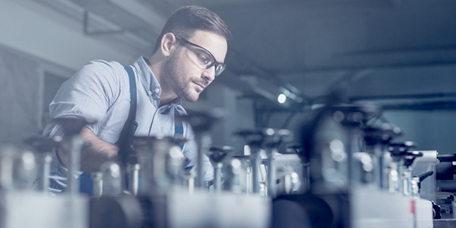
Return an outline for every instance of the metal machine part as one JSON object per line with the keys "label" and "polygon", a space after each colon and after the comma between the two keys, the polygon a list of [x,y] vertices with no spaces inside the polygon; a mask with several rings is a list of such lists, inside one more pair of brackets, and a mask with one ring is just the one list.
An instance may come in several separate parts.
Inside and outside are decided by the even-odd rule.
{"label": "metal machine part", "polygon": [[414,162],[416,158],[424,156],[423,155],[423,153],[416,151],[410,151],[405,154],[404,161],[404,166],[405,168],[403,174],[403,194],[406,196],[411,196],[412,194],[412,171]]}
{"label": "metal machine part", "polygon": [[260,167],[261,161],[260,152],[263,141],[263,135],[261,130],[242,130],[235,133],[235,135],[243,139],[250,148],[250,166],[252,170],[252,185],[253,193],[260,193]]}
{"label": "metal machine part", "polygon": [[139,185],[139,178],[140,164],[128,164],[129,168],[128,166],[130,176],[129,185],[129,190],[130,194],[135,195],[139,194],[138,193]]}
{"label": "metal machine part", "polygon": [[277,170],[277,177],[278,175],[276,190],[276,195],[287,194],[291,194],[298,193],[301,186],[301,181],[298,172],[297,172],[290,166],[284,166],[282,167],[278,167]]}
{"label": "metal machine part", "polygon": [[281,163],[280,158],[283,158],[283,156],[277,157],[276,160],[276,165],[277,167],[284,166],[292,166],[295,170],[298,173],[301,184],[299,192],[306,192],[310,190],[310,165],[309,161],[306,160],[306,157],[303,157],[302,154],[303,148],[301,144],[299,144],[293,143],[295,144],[291,144],[287,145],[286,154],[283,155],[287,156],[294,155],[298,159],[291,159],[295,161],[286,161],[286,164],[279,164]]}
{"label": "metal machine part", "polygon": [[350,200],[353,219],[350,227],[357,228],[373,227],[404,228],[409,228],[432,227],[433,218],[432,211],[432,204],[430,201],[402,195],[403,194],[392,194],[382,189],[368,187],[368,185],[353,189]]}
{"label": "metal machine part", "polygon": [[112,162],[106,162],[101,165],[100,170],[102,174],[102,195],[106,195],[117,196],[121,194],[123,188],[122,183],[122,179],[120,166],[116,163]]}
{"label": "metal machine part", "polygon": [[149,137],[143,136],[134,137],[133,142],[134,148],[138,155],[138,159],[141,169],[142,181],[139,190],[139,194],[148,195],[153,192],[160,193],[165,193],[171,185],[178,183],[180,179],[179,175],[184,158],[180,156],[180,150],[176,145],[182,144],[187,140],[181,137],[161,136],[153,136]]}
{"label": "metal machine part", "polygon": [[[270,222],[271,202],[268,198],[253,194],[239,194],[223,191],[218,194],[207,194],[207,191],[196,189],[193,195],[189,195],[179,191],[171,192],[167,195],[166,204],[166,223],[168,228],[191,228],[214,227],[221,228],[244,227],[267,228]],[[163,208],[158,209],[163,211]]]}
{"label": "metal machine part", "polygon": [[[302,144],[304,148],[302,157],[307,157],[310,162],[311,185],[309,194],[321,199],[329,206],[334,219],[332,224],[326,227],[352,227],[354,217],[356,213],[351,206],[352,194],[358,187],[354,177],[361,177],[364,171],[355,168],[354,152],[363,151],[364,134],[361,127],[369,120],[374,117],[379,115],[381,110],[377,104],[367,104],[343,105],[337,105],[329,104],[316,111],[315,116],[308,124],[303,127],[302,138]],[[359,159],[361,165],[361,169],[363,164]]]}
{"label": "metal machine part", "polygon": [[309,177],[304,174],[309,174],[307,170],[309,168],[307,164],[302,164],[301,160],[297,154],[285,154],[277,153],[275,159],[276,167],[277,187],[277,191],[276,195],[291,194],[297,194],[307,192],[309,187]]}
{"label": "metal machine part", "polygon": [[82,150],[83,143],[79,135],[83,127],[90,124],[94,124],[96,121],[87,119],[80,118],[57,118],[51,121],[59,125],[63,128],[64,135],[61,143],[59,149],[65,154],[67,159],[66,163],[68,167],[67,178],[67,185],[66,192],[69,194],[79,194],[79,180],[77,180],[73,177],[77,176],[76,172],[79,170],[80,162],[81,148]]}
{"label": "metal machine part", "polygon": [[400,128],[390,123],[384,123],[378,126],[370,126],[363,128],[364,136],[364,140],[366,147],[366,152],[372,156],[373,168],[373,181],[379,188],[383,189],[387,189],[387,174],[386,170],[389,165],[389,161],[390,154],[386,149],[389,142],[393,140],[393,139],[402,135],[402,132]]}
{"label": "metal machine part", "polygon": [[32,185],[33,181],[36,177],[36,169],[37,167],[34,153],[28,150],[23,149],[10,145],[0,147],[0,190],[5,192],[10,191],[18,191],[30,189]]}
{"label": "metal machine part", "polygon": [[[180,176],[182,179],[181,185],[186,189],[187,189],[189,194],[193,194],[193,193],[195,189],[195,182],[196,172],[192,169],[185,169],[185,167],[183,167],[183,169],[181,171]],[[184,160],[184,164],[187,164],[189,161],[188,157]]]}
{"label": "metal machine part", "polygon": [[232,154],[234,151],[231,147],[227,146],[222,146],[224,147],[211,147],[208,155],[214,165],[214,188],[215,192],[219,192],[221,191],[222,179],[222,172],[223,164],[225,161],[230,159]]}
{"label": "metal machine part", "polygon": [[102,195],[103,193],[103,172],[94,172],[90,174],[93,181],[93,195],[94,197],[98,197]]}
{"label": "metal machine part", "polygon": [[[97,199],[93,200],[91,206],[90,221],[91,227],[129,227],[133,228],[146,227],[166,227],[166,199],[170,189],[174,185],[180,184],[180,173],[184,159],[181,153],[180,148],[175,145],[183,144],[186,140],[181,137],[161,136],[153,137],[133,137],[133,149],[137,154],[137,158],[139,163],[130,168],[130,178],[135,179],[135,171],[139,172],[139,167],[141,167],[141,184],[137,192],[139,196],[135,196],[135,187],[130,187],[130,194],[124,194],[122,190],[122,173],[118,164],[109,162],[103,164],[101,170],[103,174],[103,195]],[[138,186],[137,179],[132,181],[134,185]]]}
{"label": "metal machine part", "polygon": [[[277,188],[276,183],[277,183],[276,172],[276,163],[275,161],[276,153],[278,153],[278,147],[282,142],[286,142],[291,141],[292,137],[292,133],[288,130],[284,129],[274,129],[268,128],[263,131],[263,146],[265,149],[267,157],[266,163],[267,169],[267,195],[270,197],[276,197]],[[291,183],[296,183],[300,182],[298,177],[296,173],[294,175],[292,174],[288,177],[291,179]]]}
{"label": "metal machine part", "polygon": [[435,197],[437,190],[436,180],[435,176],[436,170],[436,164],[438,163],[437,156],[437,151],[428,150],[430,151],[425,151],[419,150],[423,155],[422,157],[417,157],[414,162],[414,166],[412,170],[412,177],[417,177],[421,176],[426,173],[430,173],[432,176],[417,182],[420,186],[419,191],[420,198],[429,200],[435,202]]}
{"label": "metal machine part", "polygon": [[390,192],[396,192],[403,193],[404,189],[403,177],[404,175],[404,166],[405,158],[408,153],[410,149],[416,148],[415,142],[407,141],[402,143],[390,143],[388,147],[388,151],[390,152],[392,159],[388,172],[388,188]]}
{"label": "metal machine part", "polygon": [[[0,197],[0,228],[40,227],[57,228],[63,227],[76,228],[84,228],[88,227],[87,221],[87,200],[84,196],[63,194],[55,196],[50,196],[41,192],[47,189],[45,182],[42,182],[40,192],[31,191],[32,184],[36,177],[37,172],[34,153],[30,151],[20,149],[14,146],[4,146],[0,148]],[[40,172],[42,179],[44,172],[47,180],[48,175],[43,168]],[[44,142],[40,139],[32,142]]]}
{"label": "metal machine part", "polygon": [[26,140],[25,143],[28,144],[34,148],[36,153],[36,157],[37,163],[39,167],[38,173],[39,177],[39,180],[37,184],[38,190],[44,193],[48,194],[49,180],[50,168],[50,164],[52,160],[52,156],[51,154],[53,150],[57,147],[61,139],[60,137],[51,138],[39,137],[33,137]]}
{"label": "metal machine part", "polygon": [[374,174],[375,166],[375,157],[368,153],[364,152],[357,152],[353,154],[354,163],[354,167],[352,168],[356,171],[353,172],[354,176],[353,177],[354,181],[353,181],[355,185],[370,185],[377,182],[373,181],[375,180]]}
{"label": "metal machine part", "polygon": [[361,151],[360,145],[363,139],[363,134],[361,130],[361,124],[372,117],[380,114],[380,108],[376,105],[370,104],[330,106],[322,108],[310,125],[305,128],[303,143],[305,153],[309,154],[306,156],[310,158],[311,168],[312,191],[317,192],[333,192],[344,191],[352,186],[353,176],[357,176],[353,172],[358,171],[352,169],[353,165],[353,152]]}
{"label": "metal machine part", "polygon": [[438,153],[437,158],[439,162],[436,166],[436,175],[438,191],[441,192],[456,192],[456,182],[454,181],[456,172],[456,154],[439,154]]}
{"label": "metal machine part", "polygon": [[276,194],[276,180],[275,155],[278,151],[277,148],[281,142],[290,141],[292,137],[291,132],[285,129],[277,129],[268,128],[264,129],[242,130],[235,133],[236,136],[242,138],[250,148],[250,161],[252,169],[252,184],[254,193],[260,193],[261,184],[260,181],[260,169],[261,159],[260,152],[262,148],[265,148],[266,155],[267,157],[266,162],[267,170],[267,190],[268,196],[274,197]]}
{"label": "metal machine part", "polygon": [[188,115],[174,117],[180,121],[184,121],[190,124],[195,134],[195,139],[198,146],[197,162],[196,187],[199,188],[205,188],[206,186],[204,178],[203,165],[203,160],[204,156],[208,154],[210,148],[211,142],[211,137],[209,131],[214,123],[222,119],[223,115],[222,111],[218,109],[213,109],[213,110],[202,112],[198,112],[194,111],[192,112],[188,112]]}
{"label": "metal machine part", "polygon": [[138,199],[133,196],[126,194],[122,194],[117,196],[102,196],[92,203],[89,218],[90,227],[97,228],[138,228],[142,227],[143,217],[143,213]]}
{"label": "metal machine part", "polygon": [[436,193],[436,203],[440,206],[441,210],[440,211],[442,220],[443,219],[456,219],[455,206],[456,206],[455,197],[454,193],[446,192],[440,192]]}
{"label": "metal machine part", "polygon": [[247,174],[248,161],[245,159],[232,158],[229,161],[224,167],[225,182],[226,190],[231,191],[235,193],[239,193],[246,192],[247,190],[247,178],[246,174]]}
{"label": "metal machine part", "polygon": [[9,192],[2,192],[0,196],[2,200],[0,218],[0,228],[7,228],[39,227],[54,228],[85,228],[89,227],[88,220],[89,213],[87,213],[88,206],[88,202],[87,198],[81,195],[73,195],[63,194],[55,196],[44,195],[40,192],[28,191],[13,191]]}

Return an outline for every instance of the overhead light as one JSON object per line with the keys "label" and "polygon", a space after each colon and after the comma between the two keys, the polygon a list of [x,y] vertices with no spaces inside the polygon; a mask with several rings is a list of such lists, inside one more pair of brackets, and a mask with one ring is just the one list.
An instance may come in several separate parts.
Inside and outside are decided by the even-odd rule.
{"label": "overhead light", "polygon": [[279,103],[283,104],[286,100],[287,99],[286,95],[282,94],[280,94],[277,99]]}

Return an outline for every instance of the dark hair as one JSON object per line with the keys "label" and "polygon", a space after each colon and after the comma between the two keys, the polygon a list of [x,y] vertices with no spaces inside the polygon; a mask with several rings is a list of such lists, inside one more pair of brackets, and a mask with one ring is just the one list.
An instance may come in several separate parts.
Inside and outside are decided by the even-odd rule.
{"label": "dark hair", "polygon": [[161,40],[164,34],[171,32],[184,38],[188,39],[193,36],[193,35],[196,30],[200,30],[209,31],[224,37],[226,40],[230,40],[232,36],[230,30],[229,32],[228,27],[222,19],[218,15],[211,11],[206,8],[193,5],[188,6],[184,6],[176,10],[170,17],[167,21],[158,38],[157,39],[153,53],[155,53],[159,48],[161,44]]}

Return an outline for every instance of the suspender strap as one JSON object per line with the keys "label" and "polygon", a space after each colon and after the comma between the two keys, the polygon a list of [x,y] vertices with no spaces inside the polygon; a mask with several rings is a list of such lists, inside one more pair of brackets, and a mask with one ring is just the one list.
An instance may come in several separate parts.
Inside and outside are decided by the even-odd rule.
{"label": "suspender strap", "polygon": [[[173,135],[178,136],[182,136],[183,138],[183,125],[182,120],[178,119],[175,118],[175,134]],[[179,112],[178,112],[177,108],[174,108],[174,116],[177,117],[175,116],[180,116]],[[183,149],[183,145],[179,145],[179,147],[180,147],[182,151]]]}
{"label": "suspender strap", "polygon": [[119,158],[122,164],[120,165],[126,167],[126,162],[128,161],[131,150],[131,146],[134,134],[136,130],[138,125],[135,119],[136,115],[137,99],[137,90],[136,86],[135,75],[131,67],[127,65],[123,65],[128,74],[129,78],[130,92],[130,100],[131,98],[129,113],[127,120],[125,123],[121,133],[119,139],[115,144],[119,147]]}

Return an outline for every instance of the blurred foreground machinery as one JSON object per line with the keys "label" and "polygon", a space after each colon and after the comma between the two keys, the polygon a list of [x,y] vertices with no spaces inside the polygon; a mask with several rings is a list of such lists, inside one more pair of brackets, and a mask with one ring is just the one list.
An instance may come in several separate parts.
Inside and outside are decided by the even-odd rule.
{"label": "blurred foreground machinery", "polygon": [[[47,138],[37,137],[26,140],[29,149],[7,146],[0,147],[0,228],[29,227],[79,227],[83,228],[140,227],[168,228],[193,227],[267,227],[279,228],[308,227],[312,228],[329,227],[363,228],[368,227],[429,228],[454,227],[454,193],[456,188],[452,179],[456,169],[456,155],[438,155],[436,151],[417,151],[415,143],[408,141],[400,142],[396,139],[403,134],[399,128],[387,123],[378,125],[368,124],[369,120],[381,114],[381,107],[371,104],[354,105],[329,105],[318,110],[313,120],[304,128],[300,144],[288,144],[286,151],[278,152],[279,145],[291,141],[293,135],[289,130],[264,128],[237,131],[233,134],[246,143],[244,151],[238,153],[228,146],[211,146],[211,139],[208,133],[213,123],[219,120],[221,116],[210,112],[191,113],[187,116],[178,118],[192,125],[199,148],[196,167],[188,167],[189,160],[181,157],[180,146],[187,140],[178,136],[133,137],[130,151],[124,151],[119,162],[108,162],[102,165],[99,172],[92,173],[93,196],[79,194],[78,170],[81,150],[86,146],[79,138],[80,129],[92,122],[78,119],[55,119],[55,123],[63,126],[65,137]],[[56,148],[66,154],[68,167],[66,190],[52,197],[47,190],[51,155]],[[203,177],[202,161],[206,154],[214,165],[214,181],[206,182]],[[35,190],[29,189],[35,179]]]}
{"label": "blurred foreground machinery", "polygon": [[[49,166],[53,149],[58,146],[66,156],[69,168],[67,173],[67,177],[71,177],[75,176],[75,171],[78,170],[80,153],[83,144],[79,137],[80,130],[86,125],[91,123],[84,120],[76,119],[54,119],[55,123],[60,124],[63,128],[65,136],[52,139],[38,137],[27,140],[27,144],[34,148],[35,153],[28,149],[21,149],[11,146],[7,146],[0,148],[0,175],[1,189],[0,196],[1,200],[0,209],[0,227],[4,228],[27,227],[64,227],[85,228],[89,226],[87,209],[89,204],[89,199],[79,194],[79,183],[75,178],[71,178],[66,183],[67,187],[67,191],[57,196],[51,196],[48,192],[49,183],[48,179],[50,167]],[[37,176],[36,170],[38,170],[37,191],[33,191],[31,187]]]}
{"label": "blurred foreground machinery", "polygon": [[[302,140],[303,150],[299,152],[302,160],[310,162],[309,171],[301,176],[306,176],[309,172],[310,184],[309,191],[301,194],[280,195],[273,200],[273,227],[301,227],[302,217],[307,217],[308,227],[351,227],[355,228],[376,227],[395,227],[400,228],[433,227],[433,219],[438,217],[438,210],[432,202],[433,198],[422,196],[436,194],[426,189],[428,185],[425,181],[435,179],[435,167],[437,160],[436,151],[414,151],[415,145],[411,142],[393,142],[394,139],[402,134],[401,130],[393,125],[385,123],[378,125],[367,124],[369,120],[381,114],[381,108],[375,104],[366,103],[355,105],[328,105],[318,110],[313,120],[303,128],[303,135]],[[416,171],[414,167],[419,164],[427,164]],[[301,212],[303,216],[299,217],[292,210]],[[428,170],[433,167],[434,171]],[[286,213],[280,211],[291,211]]]}
{"label": "blurred foreground machinery", "polygon": [[[221,170],[224,162],[229,167],[233,150],[225,147],[210,149],[210,137],[207,133],[211,125],[218,118],[211,113],[194,113],[181,118],[191,124],[195,132],[199,147],[197,167],[193,169],[186,169],[188,159],[182,158],[179,145],[184,143],[186,139],[174,136],[134,137],[132,141],[132,150],[124,152],[120,162],[108,162],[102,165],[100,171],[91,174],[93,185],[93,196],[84,195],[79,192],[79,179],[73,178],[78,176],[80,154],[85,145],[79,138],[79,131],[90,122],[79,119],[55,119],[55,123],[63,127],[65,134],[63,138],[50,139],[38,137],[27,141],[34,149],[35,154],[29,150],[21,150],[14,146],[0,148],[0,182],[1,186],[0,197],[0,228],[27,227],[78,227],[82,228],[95,227],[170,227],[269,227],[270,209],[270,200],[259,195],[234,192],[221,188],[222,177]],[[62,193],[54,196],[49,195],[48,188],[49,165],[52,153],[57,148],[66,155],[68,164],[67,181],[61,180],[67,187]],[[217,193],[212,193],[213,184],[204,182],[202,170],[202,157],[207,154],[214,161],[217,180],[215,184]],[[30,188],[36,178],[35,191]],[[235,183],[226,178],[222,179],[228,183]]]}

